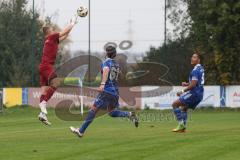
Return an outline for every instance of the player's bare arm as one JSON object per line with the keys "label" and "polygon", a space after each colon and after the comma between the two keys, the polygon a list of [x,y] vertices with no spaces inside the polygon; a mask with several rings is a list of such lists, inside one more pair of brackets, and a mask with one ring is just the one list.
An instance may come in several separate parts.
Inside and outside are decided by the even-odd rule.
{"label": "player's bare arm", "polygon": [[73,28],[74,26],[75,25],[72,24],[68,25],[61,33],[60,31],[59,37],[61,38],[69,34]]}
{"label": "player's bare arm", "polygon": [[178,97],[179,96],[185,92],[186,92],[194,88],[194,86],[195,88],[198,82],[197,80],[192,80],[191,83],[187,86],[188,87],[177,93]]}
{"label": "player's bare arm", "polygon": [[99,91],[102,92],[104,90],[105,84],[108,78],[109,72],[110,71],[109,67],[104,67],[103,70],[102,80],[101,84],[99,88]]}
{"label": "player's bare arm", "polygon": [[71,20],[69,25],[61,32],[60,33],[59,38],[60,36],[59,41],[61,42],[65,40],[69,35],[74,26],[78,23],[78,17],[76,16],[74,16]]}
{"label": "player's bare arm", "polygon": [[68,38],[69,34],[66,35],[59,38],[59,42],[61,42]]}
{"label": "player's bare arm", "polygon": [[[64,36],[68,36],[71,31],[73,28],[78,22],[78,16],[74,16],[71,20],[69,25],[61,32],[60,33],[59,37],[61,37],[59,38],[65,37],[66,40],[66,37]],[[63,39],[64,41],[64,38]]]}

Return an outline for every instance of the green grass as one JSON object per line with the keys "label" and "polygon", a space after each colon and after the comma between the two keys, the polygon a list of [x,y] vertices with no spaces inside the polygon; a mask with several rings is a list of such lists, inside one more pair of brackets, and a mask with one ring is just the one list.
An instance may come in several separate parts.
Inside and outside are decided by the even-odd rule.
{"label": "green grass", "polygon": [[[27,107],[25,108],[6,109],[4,113],[0,113],[0,159],[5,160],[97,160],[152,160],[210,160],[235,160],[240,159],[240,112],[227,110],[223,112],[211,110],[197,111],[192,114],[188,127],[187,133],[181,134],[170,133],[171,129],[176,126],[176,122],[172,120],[153,122],[142,122],[139,128],[135,129],[130,122],[120,119],[113,119],[107,116],[97,118],[87,131],[85,137],[81,139],[71,134],[68,129],[70,125],[79,126],[82,122],[70,122],[62,121],[55,116],[53,111],[50,111],[49,120],[54,124],[50,127],[42,125],[37,119],[38,110]],[[144,113],[149,113],[153,111],[147,111]],[[153,113],[160,113],[160,111],[156,111]]]}

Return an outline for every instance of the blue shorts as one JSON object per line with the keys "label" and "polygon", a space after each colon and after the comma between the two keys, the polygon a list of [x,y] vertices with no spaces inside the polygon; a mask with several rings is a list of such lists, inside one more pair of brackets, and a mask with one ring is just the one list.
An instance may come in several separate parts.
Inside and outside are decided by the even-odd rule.
{"label": "blue shorts", "polygon": [[194,109],[196,108],[198,104],[202,101],[203,97],[201,94],[201,96],[193,94],[189,92],[186,92],[186,93],[180,96],[179,100],[189,108]]}
{"label": "blue shorts", "polygon": [[118,103],[119,97],[117,96],[115,96],[105,92],[101,92],[97,97],[94,102],[94,106],[100,109],[114,108],[118,108],[119,106],[119,101]]}

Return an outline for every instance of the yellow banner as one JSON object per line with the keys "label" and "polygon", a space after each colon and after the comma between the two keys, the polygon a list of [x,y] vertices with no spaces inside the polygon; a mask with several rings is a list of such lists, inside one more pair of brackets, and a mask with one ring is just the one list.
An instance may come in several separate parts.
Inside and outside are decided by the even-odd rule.
{"label": "yellow banner", "polygon": [[7,108],[14,107],[12,106],[18,105],[22,105],[22,88],[5,88],[4,91],[4,103]]}

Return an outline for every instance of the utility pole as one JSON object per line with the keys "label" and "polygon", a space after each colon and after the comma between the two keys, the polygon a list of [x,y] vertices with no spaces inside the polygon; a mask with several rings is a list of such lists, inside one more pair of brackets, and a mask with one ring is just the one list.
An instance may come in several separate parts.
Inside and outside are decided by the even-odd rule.
{"label": "utility pole", "polygon": [[167,21],[166,23],[167,19],[167,0],[165,0],[164,13],[164,46],[166,46],[167,37],[166,33],[167,35]]}
{"label": "utility pole", "polygon": [[[129,14],[129,19],[127,23],[128,23],[128,29],[127,33],[128,35],[128,39],[129,41],[133,42],[134,39],[133,34],[134,34],[133,27],[132,12],[130,9]],[[131,49],[128,51],[131,52]]]}
{"label": "utility pole", "polygon": [[33,0],[32,3],[32,31],[31,35],[32,35],[31,40],[31,44],[32,60],[32,74],[31,78],[32,88],[34,85],[34,79],[35,63],[35,0]]}
{"label": "utility pole", "polygon": [[89,5],[88,3],[89,7],[89,13],[88,18],[89,22],[88,27],[89,28],[88,31],[89,29],[88,34],[89,37],[88,42],[88,48],[89,56],[88,71],[88,82],[90,86],[91,78],[91,58],[90,60],[91,56],[91,0],[89,0]]}

